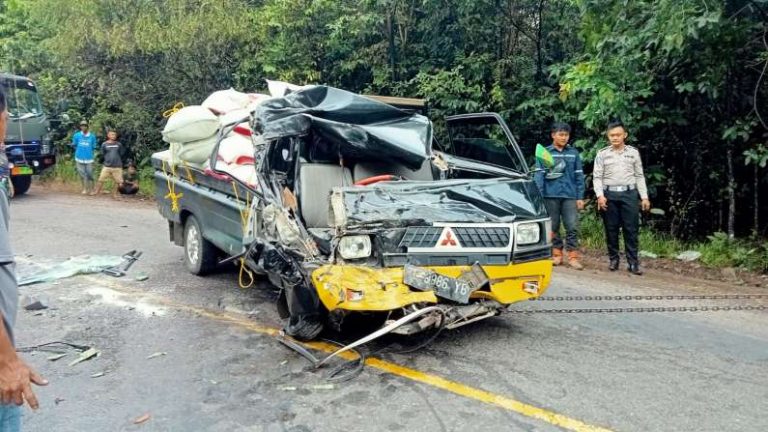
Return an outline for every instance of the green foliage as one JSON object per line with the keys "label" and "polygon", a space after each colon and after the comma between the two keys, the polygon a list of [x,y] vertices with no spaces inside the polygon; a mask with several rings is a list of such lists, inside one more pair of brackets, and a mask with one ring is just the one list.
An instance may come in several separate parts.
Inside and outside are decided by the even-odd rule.
{"label": "green foliage", "polygon": [[768,242],[758,243],[742,240],[730,240],[725,232],[718,232],[708,237],[708,241],[699,245],[697,249],[702,253],[701,261],[707,265],[715,267],[735,267],[764,273],[768,272]]}
{"label": "green foliage", "polygon": [[[619,116],[628,126],[631,144],[640,148],[654,205],[666,212],[662,223],[655,225],[673,237],[689,240],[723,228],[722,210],[727,196],[725,147],[761,169],[768,163],[768,132],[758,117],[768,101],[768,87],[760,73],[768,59],[768,47],[763,44],[768,8],[764,2],[677,0],[461,0],[450,2],[431,0],[0,0],[0,68],[35,78],[49,112],[63,99],[68,100],[71,122],[62,122],[57,132],[62,154],[70,152],[65,144],[76,122],[87,117],[98,135],[116,127],[137,162],[145,164],[151,153],[165,146],[159,134],[165,120],[160,113],[177,102],[196,104],[211,92],[232,86],[245,92],[264,89],[264,78],[288,80],[298,84],[325,83],[358,92],[427,98],[435,120],[443,115],[485,110],[498,112],[508,120],[528,159],[536,143],[549,141],[548,125],[555,119],[573,125],[572,141],[588,163],[606,142],[603,130],[608,119]],[[737,207],[738,226],[751,227],[753,170],[737,163],[736,182],[750,188],[737,187],[737,200],[751,204]],[[766,179],[760,178],[756,188],[766,187]],[[768,207],[760,202],[761,214],[768,214]]]}

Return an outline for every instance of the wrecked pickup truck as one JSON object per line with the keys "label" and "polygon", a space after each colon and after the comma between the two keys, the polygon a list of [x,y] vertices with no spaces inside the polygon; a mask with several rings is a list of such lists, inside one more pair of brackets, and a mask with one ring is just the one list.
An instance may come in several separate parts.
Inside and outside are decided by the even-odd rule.
{"label": "wrecked pickup truck", "polygon": [[[324,86],[313,86],[261,103],[249,117],[255,145],[256,185],[251,187],[235,180],[216,180],[188,167],[169,170],[164,161],[154,160],[159,210],[168,221],[172,241],[185,247],[185,260],[189,269],[198,275],[223,262],[238,262],[250,273],[266,275],[279,292],[278,309],[287,322],[285,333],[301,339],[314,339],[326,325],[340,330],[349,314],[359,314],[377,326],[390,326],[396,334],[412,334],[435,328],[454,328],[502,313],[508,305],[543,295],[551,279],[550,221],[521,151],[501,116],[489,113],[447,117],[447,139],[441,146],[434,137],[432,124],[427,118],[360,95]],[[215,149],[209,166],[216,167]]]}

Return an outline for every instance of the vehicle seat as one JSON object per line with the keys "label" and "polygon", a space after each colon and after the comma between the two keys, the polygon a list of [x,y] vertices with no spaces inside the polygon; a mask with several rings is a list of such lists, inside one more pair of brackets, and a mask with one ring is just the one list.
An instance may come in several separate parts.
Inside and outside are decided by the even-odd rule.
{"label": "vehicle seat", "polygon": [[299,202],[301,214],[307,228],[316,228],[329,227],[329,211],[330,203],[329,198],[333,187],[349,186],[353,184],[352,177],[349,168],[343,167],[333,164],[300,163],[300,177]]}
{"label": "vehicle seat", "polygon": [[396,164],[376,162],[359,162],[354,167],[354,180],[359,181],[363,179],[380,175],[390,174],[400,176],[408,180],[421,181],[433,181],[434,179],[431,162],[426,159],[420,169],[414,171],[402,165]]}

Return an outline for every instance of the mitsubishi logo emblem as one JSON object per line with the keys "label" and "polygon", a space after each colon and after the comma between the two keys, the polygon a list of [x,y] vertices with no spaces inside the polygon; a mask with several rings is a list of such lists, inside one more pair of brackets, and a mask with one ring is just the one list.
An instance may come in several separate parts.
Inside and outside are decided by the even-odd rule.
{"label": "mitsubishi logo emblem", "polygon": [[453,233],[451,229],[449,228],[445,228],[443,232],[443,234],[442,238],[440,242],[440,246],[459,246],[457,240],[453,237]]}

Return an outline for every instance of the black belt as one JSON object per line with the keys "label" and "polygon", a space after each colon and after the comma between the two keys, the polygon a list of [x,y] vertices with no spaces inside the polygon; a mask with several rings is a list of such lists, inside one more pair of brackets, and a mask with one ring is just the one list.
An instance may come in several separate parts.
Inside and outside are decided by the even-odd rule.
{"label": "black belt", "polygon": [[635,190],[636,189],[636,185],[621,185],[619,186],[606,186],[605,185],[604,190],[614,192],[622,192],[626,191]]}

